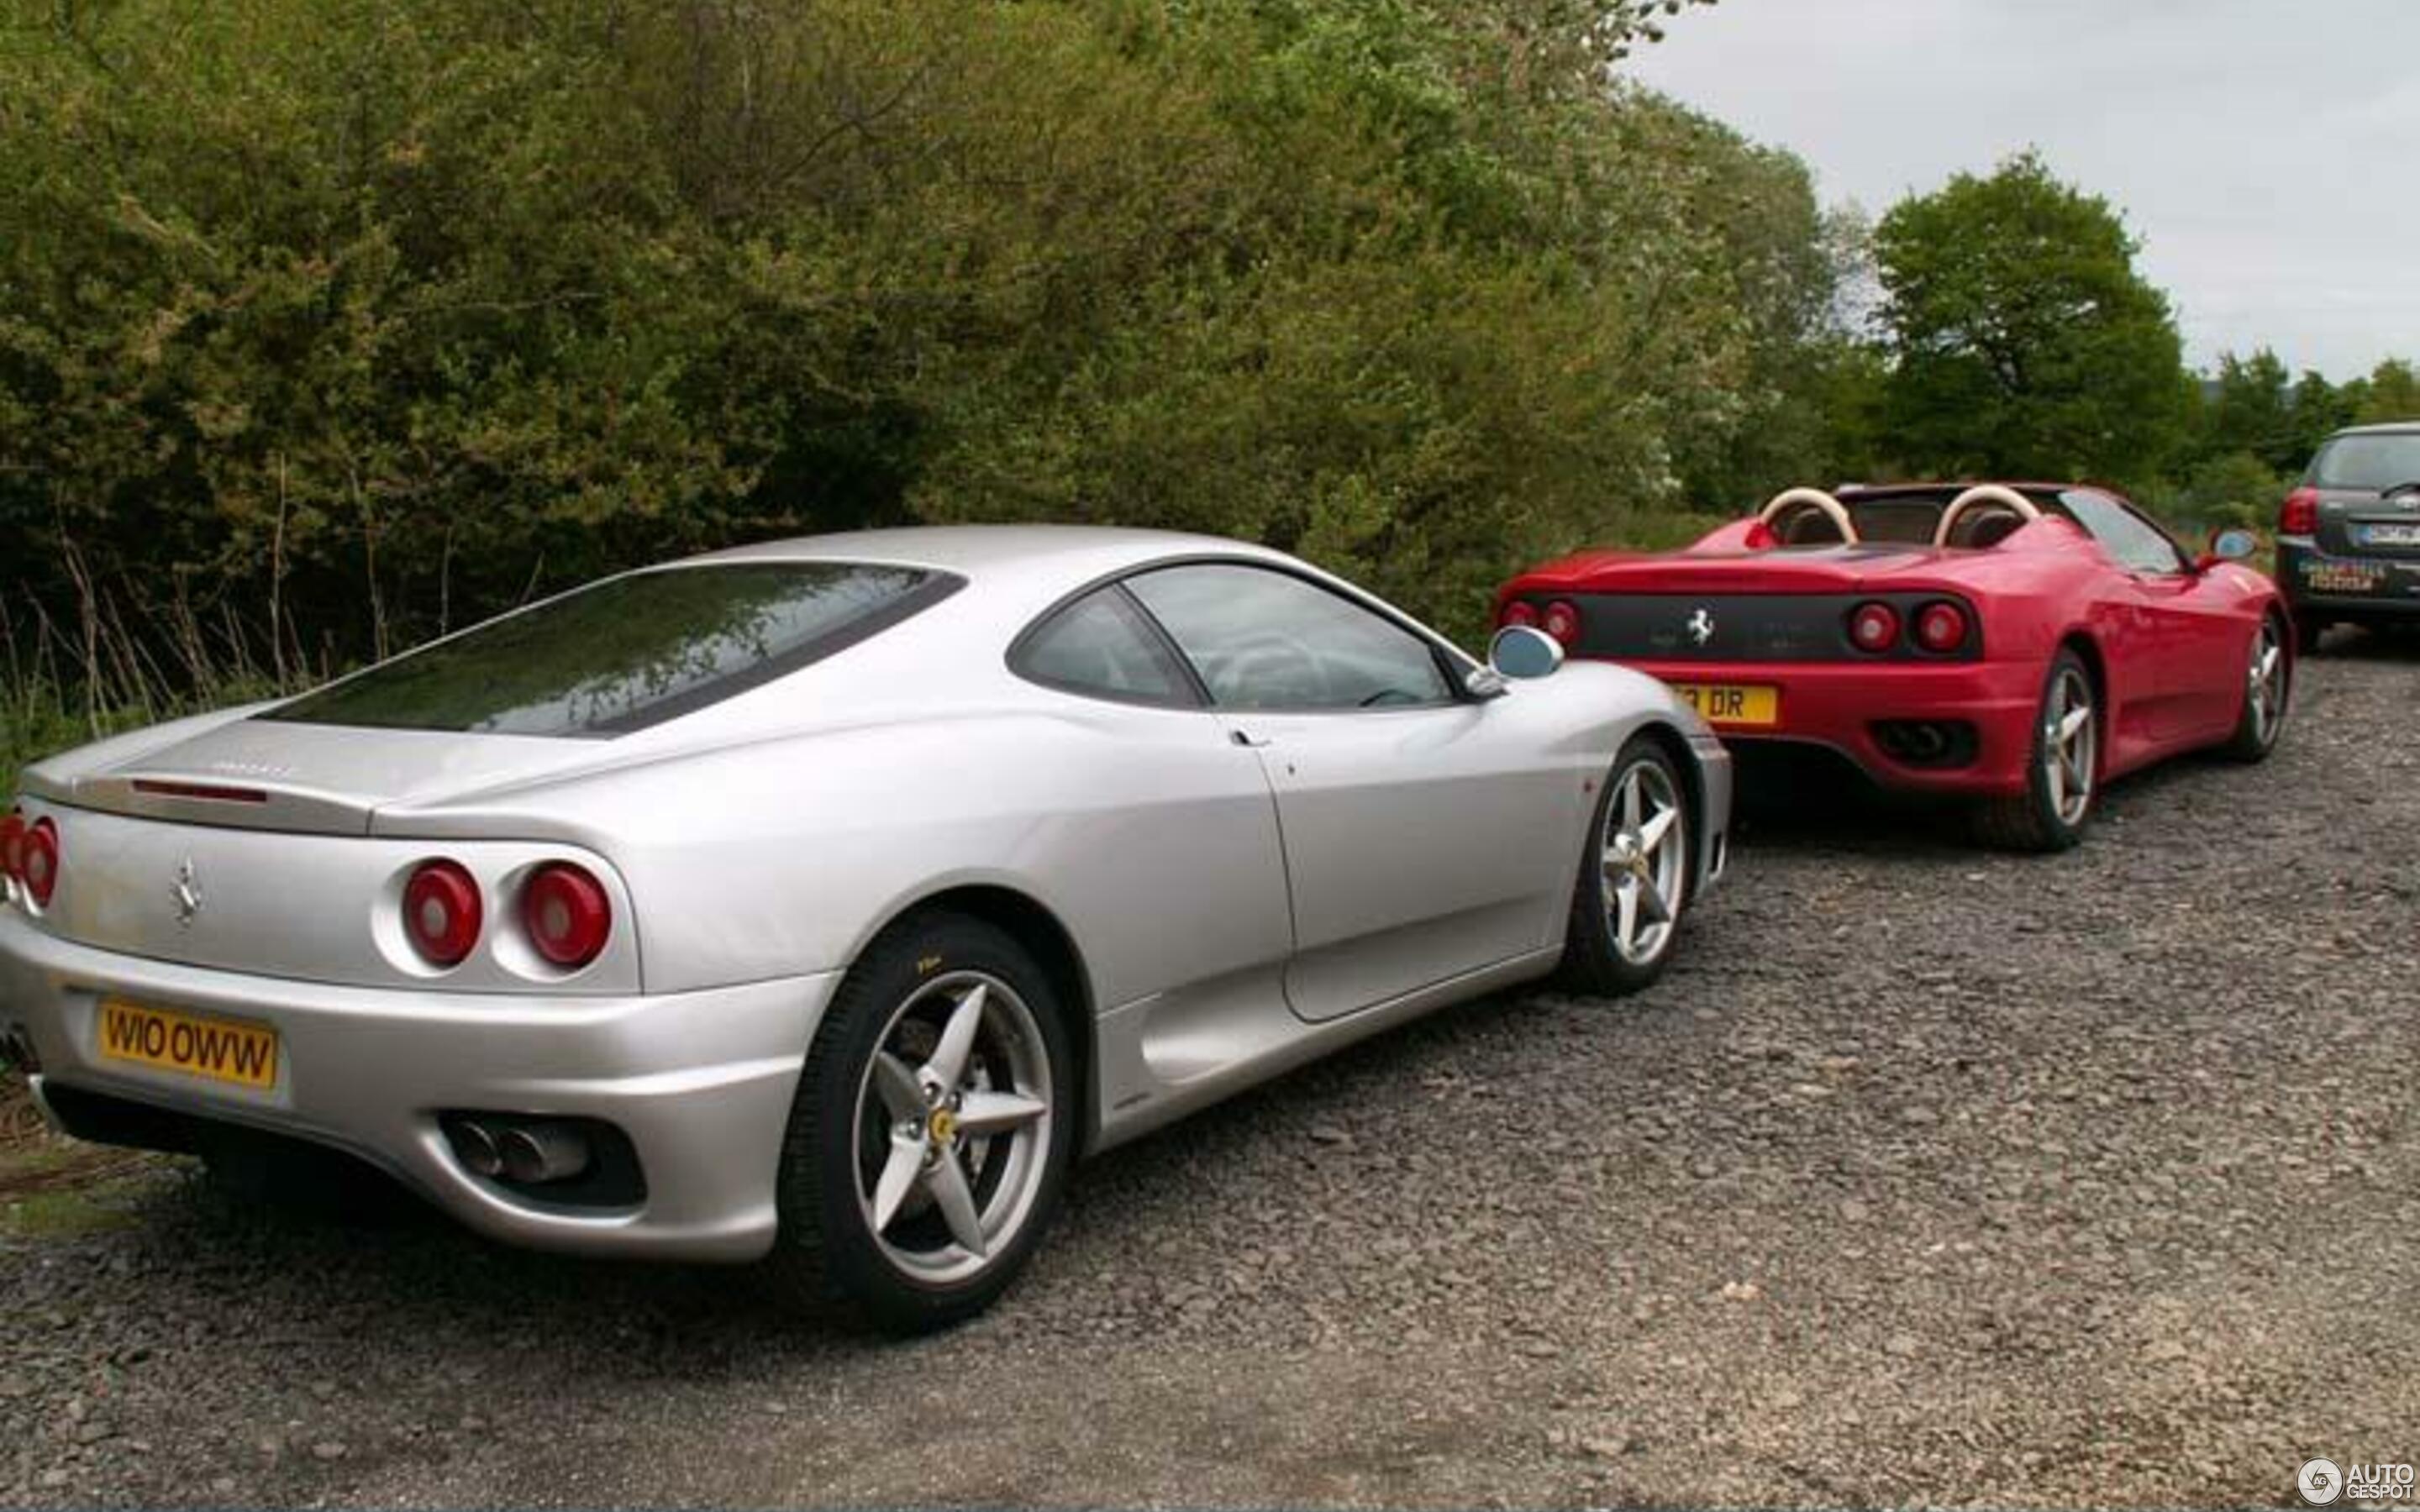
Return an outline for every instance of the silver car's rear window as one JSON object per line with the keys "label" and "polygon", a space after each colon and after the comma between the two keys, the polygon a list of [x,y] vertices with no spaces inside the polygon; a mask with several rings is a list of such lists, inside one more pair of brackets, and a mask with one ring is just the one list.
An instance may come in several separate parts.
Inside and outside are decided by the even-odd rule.
{"label": "silver car's rear window", "polygon": [[2365,435],[2343,435],[2329,440],[2314,458],[2307,482],[2320,488],[2382,491],[2420,482],[2420,432],[2388,432]]}
{"label": "silver car's rear window", "polygon": [[610,736],[677,717],[802,668],[895,625],[964,585],[949,575],[892,565],[817,562],[724,563],[655,570],[607,579],[490,622],[349,677],[261,715],[266,719],[334,725],[544,736]]}

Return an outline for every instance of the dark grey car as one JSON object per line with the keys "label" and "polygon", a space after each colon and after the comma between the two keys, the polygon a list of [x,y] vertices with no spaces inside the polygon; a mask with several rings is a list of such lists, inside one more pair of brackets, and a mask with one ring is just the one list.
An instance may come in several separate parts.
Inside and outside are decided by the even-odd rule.
{"label": "dark grey car", "polygon": [[2339,430],[2321,444],[2304,477],[2283,504],[2278,522],[2275,578],[2291,610],[2303,649],[2308,650],[2327,627],[2335,624],[2420,623],[2420,421]]}

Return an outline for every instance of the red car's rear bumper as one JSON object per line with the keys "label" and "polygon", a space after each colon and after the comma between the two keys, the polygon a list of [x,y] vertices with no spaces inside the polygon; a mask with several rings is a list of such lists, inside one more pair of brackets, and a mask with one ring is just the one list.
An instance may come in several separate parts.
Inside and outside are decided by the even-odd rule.
{"label": "red car's rear bumper", "polygon": [[[1713,718],[1714,729],[1729,743],[1793,742],[1825,747],[1844,756],[1880,784],[1893,789],[1954,795],[2004,795],[2024,791],[2043,677],[2040,669],[2029,664],[1988,661],[1933,665],[1830,663],[1728,663],[1640,661],[1625,663],[1679,687],[1774,687],[1777,696],[1777,720],[1770,725],[1746,725]],[[1924,737],[1891,726],[1939,726],[1955,736],[1947,752],[1919,761],[1908,749]]]}

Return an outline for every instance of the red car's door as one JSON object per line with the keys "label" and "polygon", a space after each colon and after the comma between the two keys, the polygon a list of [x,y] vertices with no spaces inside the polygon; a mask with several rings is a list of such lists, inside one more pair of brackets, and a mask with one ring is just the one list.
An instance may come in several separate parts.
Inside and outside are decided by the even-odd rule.
{"label": "red car's door", "polygon": [[2240,717],[2252,627],[2230,594],[2220,594],[2208,576],[2189,569],[2174,573],[2136,573],[2133,581],[2149,627],[2156,736],[2164,747],[2197,746],[2223,736]]}
{"label": "red car's door", "polygon": [[2110,649],[2112,692],[2118,704],[2114,742],[2119,766],[2212,740],[2231,726],[2239,712],[2250,627],[2226,594],[2164,531],[2115,498],[2094,490],[2071,489],[2060,500],[2127,576],[2115,594],[2118,632]]}

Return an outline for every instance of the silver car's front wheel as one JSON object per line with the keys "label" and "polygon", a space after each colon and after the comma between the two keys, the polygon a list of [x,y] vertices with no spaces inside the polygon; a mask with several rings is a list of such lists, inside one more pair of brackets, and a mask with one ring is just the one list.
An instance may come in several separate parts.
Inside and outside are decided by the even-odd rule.
{"label": "silver car's front wheel", "polygon": [[844,1303],[887,1329],[910,1333],[948,1325],[982,1309],[1015,1278],[1049,1222],[1072,1156],[1072,1060],[1052,984],[1020,943],[984,920],[938,912],[893,928],[868,949],[836,992],[810,1048],[790,1118],[779,1182],[780,1234],[768,1269],[789,1300],[811,1304]]}
{"label": "silver car's front wheel", "polygon": [[1688,833],[1686,809],[1672,773],[1665,764],[1642,754],[1619,770],[1600,829],[1603,903],[1612,949],[1625,961],[1641,966],[1656,961],[1669,946],[1683,903],[1687,874]]}
{"label": "silver car's front wheel", "polygon": [[1639,990],[1659,977],[1673,949],[1689,895],[1693,829],[1689,787],[1668,745],[1644,734],[1624,745],[1608,773],[1592,819],[1589,846],[1574,891],[1560,979],[1569,988],[1597,995],[1620,995]]}

